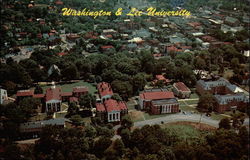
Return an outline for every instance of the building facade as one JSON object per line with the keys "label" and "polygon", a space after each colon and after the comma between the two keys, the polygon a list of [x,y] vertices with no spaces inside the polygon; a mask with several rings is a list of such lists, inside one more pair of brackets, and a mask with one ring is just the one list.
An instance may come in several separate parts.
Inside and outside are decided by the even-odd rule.
{"label": "building facade", "polygon": [[174,113],[179,112],[179,104],[173,93],[174,92],[164,91],[147,91],[149,92],[144,92],[140,94],[139,99],[139,105],[141,110],[144,110],[150,113],[151,114],[159,114],[170,113]]}
{"label": "building facade", "polygon": [[189,98],[191,94],[191,90],[182,82],[178,82],[173,84],[173,89],[174,95],[180,98]]}
{"label": "building facade", "polygon": [[16,95],[17,97],[16,99],[17,103],[24,98],[31,97],[35,98],[40,99],[42,104],[44,104],[43,107],[43,111],[48,112],[57,112],[61,111],[61,108],[62,102],[74,102],[78,103],[79,98],[84,95],[87,94],[88,94],[88,88],[84,86],[77,86],[73,88],[72,92],[62,92],[61,88],[60,87],[56,87],[54,83],[51,87],[46,89],[46,93],[44,94],[34,94],[34,90],[19,90]]}
{"label": "building facade", "polygon": [[248,106],[249,104],[249,93],[245,91],[239,87],[230,83],[230,82],[223,78],[219,78],[219,79],[212,81],[208,81],[200,80],[198,81],[196,86],[197,92],[201,95],[207,92],[208,92],[214,95],[215,102],[214,107],[214,111],[221,113],[235,109],[240,109]]}
{"label": "building facade", "polygon": [[122,101],[119,101],[112,99],[111,98],[113,94],[113,92],[110,84],[105,82],[104,82],[97,84],[97,87],[101,100],[100,102],[96,103],[96,115],[101,118],[101,120],[108,122],[120,122],[122,117],[128,113],[128,109],[126,103]]}

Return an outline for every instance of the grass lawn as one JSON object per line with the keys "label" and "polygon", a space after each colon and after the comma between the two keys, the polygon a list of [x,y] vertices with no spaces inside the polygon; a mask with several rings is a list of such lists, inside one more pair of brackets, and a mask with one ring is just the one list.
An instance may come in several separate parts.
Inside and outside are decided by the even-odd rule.
{"label": "grass lawn", "polygon": [[[80,81],[75,83],[71,83],[60,85],[55,85],[59,87],[59,86],[61,87],[63,92],[72,92],[72,88],[78,86],[84,86],[88,87],[89,91],[89,93],[93,94],[97,91],[95,86],[94,86],[91,84],[87,82]],[[43,85],[45,86],[40,86],[43,88],[44,92],[45,92],[47,88],[52,87],[49,85]]]}
{"label": "grass lawn", "polygon": [[217,113],[212,112],[214,113],[211,113],[211,119],[217,120],[221,120],[222,119],[227,117]]}
{"label": "grass lawn", "polygon": [[184,105],[179,107],[182,111],[191,111],[198,112],[196,108],[191,107]]}
{"label": "grass lawn", "polygon": [[182,106],[186,105],[183,101],[179,101],[179,105],[184,105]]}
{"label": "grass lawn", "polygon": [[198,104],[199,100],[186,100],[185,102],[189,105]]}
{"label": "grass lawn", "polygon": [[200,98],[199,97],[199,95],[197,93],[193,93],[190,95],[190,99]]}
{"label": "grass lawn", "polygon": [[58,118],[64,118],[67,113],[55,113],[55,117]]}
{"label": "grass lawn", "polygon": [[128,107],[129,110],[134,110],[135,109],[135,105],[136,105],[134,102],[134,100],[131,100],[126,103]]}
{"label": "grass lawn", "polygon": [[200,131],[193,127],[193,126],[181,124],[164,124],[160,126],[170,133],[170,135],[174,136],[178,139],[185,142],[190,143],[188,144],[194,143],[198,140],[199,141],[203,141],[202,135]]}

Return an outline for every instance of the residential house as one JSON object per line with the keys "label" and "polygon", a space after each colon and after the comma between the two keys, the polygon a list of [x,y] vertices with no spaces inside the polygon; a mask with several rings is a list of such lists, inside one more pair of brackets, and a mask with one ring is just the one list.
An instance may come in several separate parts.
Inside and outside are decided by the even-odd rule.
{"label": "residential house", "polygon": [[173,89],[174,95],[180,98],[189,98],[191,94],[191,90],[182,82],[178,82],[173,84]]}
{"label": "residential house", "polygon": [[139,105],[141,110],[144,110],[150,113],[151,114],[157,114],[170,113],[174,113],[179,112],[179,104],[173,93],[174,92],[164,91],[143,91],[139,96]]}
{"label": "residential house", "polygon": [[239,21],[238,19],[231,17],[227,16],[225,19],[225,24],[229,24],[227,25],[234,27],[238,26],[240,22]]}

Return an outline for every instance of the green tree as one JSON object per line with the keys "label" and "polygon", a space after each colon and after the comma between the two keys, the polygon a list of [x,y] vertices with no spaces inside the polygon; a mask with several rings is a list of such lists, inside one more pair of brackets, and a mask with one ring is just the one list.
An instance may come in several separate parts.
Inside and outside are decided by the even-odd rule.
{"label": "green tree", "polygon": [[96,102],[96,98],[91,94],[87,93],[89,94],[86,94],[80,97],[79,102],[80,105],[85,107],[86,108],[93,108],[94,107]]}
{"label": "green tree", "polygon": [[43,94],[43,90],[40,85],[37,85],[35,88],[34,93],[37,94]]}
{"label": "green tree", "polygon": [[214,108],[215,101],[212,94],[207,92],[207,93],[204,94],[200,96],[199,103],[198,101],[197,109],[203,112],[212,112],[213,110],[213,106]]}
{"label": "green tree", "polygon": [[69,119],[72,121],[72,125],[73,124],[76,126],[80,126],[84,125],[84,123],[83,118],[79,115],[74,115]]}
{"label": "green tree", "polygon": [[220,120],[219,125],[220,130],[221,128],[226,129],[230,129],[231,128],[230,121],[228,118],[224,118]]}

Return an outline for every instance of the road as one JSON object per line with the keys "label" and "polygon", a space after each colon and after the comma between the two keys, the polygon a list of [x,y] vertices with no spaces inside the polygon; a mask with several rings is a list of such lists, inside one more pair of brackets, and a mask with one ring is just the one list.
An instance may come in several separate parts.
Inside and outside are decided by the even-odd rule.
{"label": "road", "polygon": [[157,124],[161,124],[162,122],[167,123],[169,123],[181,121],[198,122],[200,121],[200,117],[201,119],[201,123],[207,124],[218,128],[218,123],[220,122],[209,118],[204,115],[202,115],[202,118],[200,114],[194,114],[186,115],[179,113],[181,114],[169,115],[164,117],[154,118],[156,119],[151,119],[143,121],[135,122],[134,125],[136,127],[141,127],[148,124],[151,125]]}
{"label": "road", "polygon": [[[150,125],[161,124],[162,122],[167,123],[177,122],[181,121],[194,122],[199,122],[201,117],[201,123],[207,124],[214,127],[218,128],[219,126],[219,120],[214,120],[209,117],[202,115],[202,118],[200,114],[189,114],[185,115],[181,113],[177,113],[179,114],[170,115],[164,116],[166,117],[161,117],[153,119],[152,119],[136,122],[134,124],[135,127],[141,127],[145,125]],[[249,118],[246,118],[243,125],[245,126],[249,126]],[[118,126],[115,126],[114,129],[115,129],[119,128],[119,124]]]}

